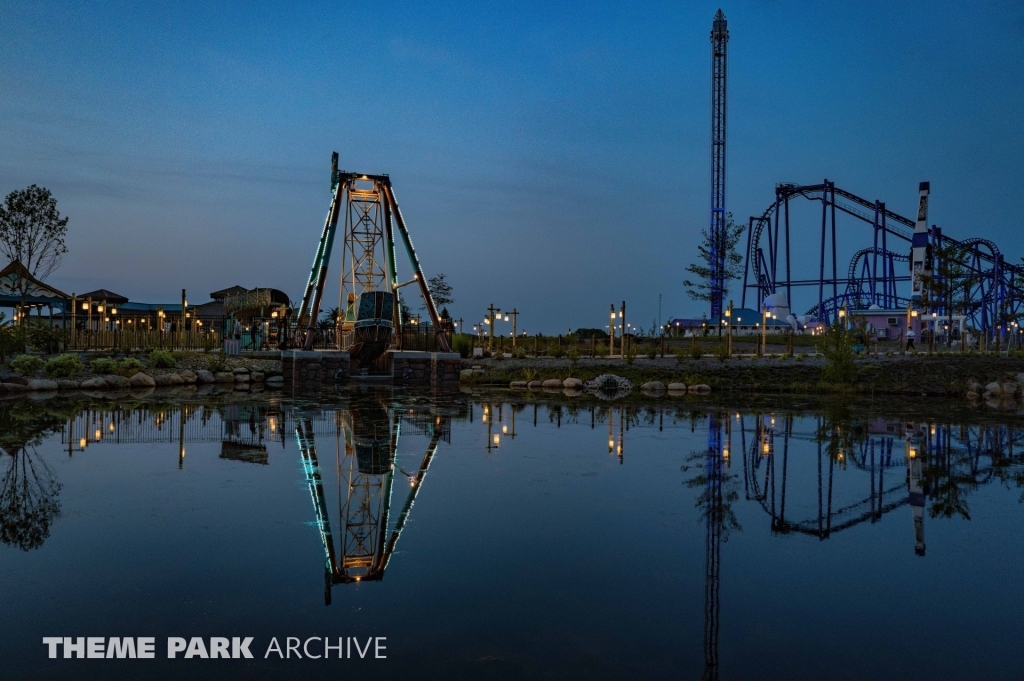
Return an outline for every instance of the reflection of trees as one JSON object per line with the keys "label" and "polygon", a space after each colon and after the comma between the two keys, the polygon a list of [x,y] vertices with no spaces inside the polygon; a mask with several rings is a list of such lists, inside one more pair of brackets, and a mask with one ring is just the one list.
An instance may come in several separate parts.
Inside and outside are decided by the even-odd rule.
{"label": "reflection of trees", "polygon": [[9,462],[0,482],[0,542],[17,546],[25,551],[40,547],[49,535],[51,522],[60,513],[60,504],[57,498],[61,485],[56,480],[52,469],[40,458],[36,456],[34,448],[24,448],[13,453],[4,451],[0,456]]}
{"label": "reflection of trees", "polygon": [[25,551],[40,547],[49,535],[51,522],[60,513],[60,504],[57,498],[60,488],[53,471],[37,454],[35,449],[45,436],[60,429],[64,422],[64,415],[58,410],[27,402],[0,405],[0,461],[5,461],[7,466],[0,481],[0,542],[17,546]]}

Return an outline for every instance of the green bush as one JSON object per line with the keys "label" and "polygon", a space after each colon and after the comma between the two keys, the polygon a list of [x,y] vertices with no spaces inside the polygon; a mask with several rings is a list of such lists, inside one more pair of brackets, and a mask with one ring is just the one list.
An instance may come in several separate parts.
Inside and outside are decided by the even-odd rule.
{"label": "green bush", "polygon": [[558,344],[553,345],[549,345],[548,352],[549,355],[556,358],[561,358],[565,356],[566,352],[565,348]]}
{"label": "green bush", "polygon": [[694,344],[689,350],[690,357],[694,360],[699,360],[703,357],[704,351],[702,347],[698,344]]}
{"label": "green bush", "polygon": [[[7,325],[0,327],[0,361],[18,352],[23,352],[26,345],[26,333],[24,327]],[[4,321],[5,315],[0,312],[0,322]]]}
{"label": "green bush", "polygon": [[659,348],[653,343],[647,345],[644,349],[644,353],[648,359],[656,359],[659,353]]}
{"label": "green bush", "polygon": [[512,351],[513,358],[522,359],[526,357],[526,351],[525,347],[521,346],[516,346]]}
{"label": "green bush", "polygon": [[453,339],[452,344],[452,350],[459,353],[461,357],[466,358],[471,354],[472,348],[472,340],[470,336],[466,334],[456,334]]}
{"label": "green bush", "polygon": [[17,357],[10,362],[10,368],[20,375],[25,376],[34,374],[45,368],[46,364],[42,359],[36,356],[23,354]]}
{"label": "green bush", "polygon": [[172,368],[176,366],[176,361],[172,355],[167,351],[158,349],[151,352],[149,356],[150,363],[156,368]]}
{"label": "green bush", "polygon": [[637,355],[637,349],[635,343],[628,343],[623,357],[627,365],[632,365],[634,362]]}
{"label": "green bush", "polygon": [[116,373],[125,377],[129,377],[145,369],[145,365],[137,359],[132,357],[128,357],[118,363]]}
{"label": "green bush", "polygon": [[103,357],[101,358],[94,359],[89,363],[90,371],[96,375],[107,375],[116,373],[119,364],[114,360],[108,357]]}
{"label": "green bush", "polygon": [[63,344],[64,338],[64,333],[62,329],[38,326],[29,330],[29,337],[31,345],[38,351],[48,354],[59,352]]}
{"label": "green bush", "polygon": [[720,343],[715,346],[713,353],[716,358],[723,362],[729,359],[729,354],[727,345],[723,343]]}
{"label": "green bush", "polygon": [[596,344],[594,351],[595,356],[600,357],[606,357],[609,353],[609,346],[602,342]]}
{"label": "green bush", "polygon": [[856,366],[854,360],[854,333],[847,327],[845,320],[837,319],[825,333],[817,339],[817,350],[824,356],[826,363],[823,375],[826,381],[839,384],[851,383],[856,375]]}
{"label": "green bush", "polygon": [[580,350],[577,344],[574,343],[569,345],[568,349],[566,351],[566,355],[569,360],[574,367],[576,366],[580,357]]}
{"label": "green bush", "polygon": [[77,355],[71,354],[62,354],[47,361],[45,369],[48,376],[55,378],[72,378],[78,375],[85,367]]}

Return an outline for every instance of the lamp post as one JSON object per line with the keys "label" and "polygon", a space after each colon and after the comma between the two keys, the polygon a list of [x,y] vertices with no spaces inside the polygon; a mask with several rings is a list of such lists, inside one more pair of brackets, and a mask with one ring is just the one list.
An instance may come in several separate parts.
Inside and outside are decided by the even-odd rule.
{"label": "lamp post", "polygon": [[727,356],[731,357],[732,353],[733,327],[734,327],[732,318],[733,306],[733,301],[730,299],[728,307],[725,313],[727,320]]}
{"label": "lamp post", "polygon": [[494,327],[495,325],[495,313],[501,312],[499,308],[495,308],[492,303],[488,308],[488,319],[485,321],[489,326],[488,352],[493,352]]}
{"label": "lamp post", "polygon": [[624,359],[627,348],[628,341],[626,331],[627,326],[626,319],[626,305],[625,301],[622,301],[620,310],[621,332],[621,353]]}
{"label": "lamp post", "polygon": [[610,304],[610,314],[609,335],[610,339],[609,350],[609,359],[614,355],[615,345],[615,315],[614,304]]}
{"label": "lamp post", "polygon": [[514,309],[506,314],[506,319],[511,316],[512,330],[511,336],[512,338],[512,346],[513,350],[516,346],[517,322],[518,311],[514,307]]}
{"label": "lamp post", "polygon": [[766,350],[766,334],[768,309],[766,305],[762,308],[762,319],[761,326],[762,336],[759,355],[765,354]]}

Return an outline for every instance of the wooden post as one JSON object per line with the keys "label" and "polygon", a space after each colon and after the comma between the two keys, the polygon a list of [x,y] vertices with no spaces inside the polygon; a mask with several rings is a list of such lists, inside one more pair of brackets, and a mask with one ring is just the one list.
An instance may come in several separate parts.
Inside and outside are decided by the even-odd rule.
{"label": "wooden post", "polygon": [[610,315],[609,336],[610,340],[609,347],[609,359],[614,355],[615,343],[615,315],[614,304],[610,304]]}
{"label": "wooden post", "polygon": [[732,352],[733,326],[733,301],[730,299],[727,311],[728,324],[727,335],[727,356],[731,358]]}
{"label": "wooden post", "polygon": [[591,351],[590,355],[592,360],[595,356],[596,344],[596,334],[592,333],[591,342]]}
{"label": "wooden post", "polygon": [[626,306],[625,301],[622,301],[621,306],[621,343],[622,357],[625,358],[625,354],[628,350],[628,341],[626,317]]}

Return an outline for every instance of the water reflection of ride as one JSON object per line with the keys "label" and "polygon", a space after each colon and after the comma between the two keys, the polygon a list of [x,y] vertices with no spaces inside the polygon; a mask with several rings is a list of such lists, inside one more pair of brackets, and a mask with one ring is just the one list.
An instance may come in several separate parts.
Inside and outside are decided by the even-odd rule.
{"label": "water reflection of ride", "polygon": [[[1005,426],[955,426],[880,419],[862,421],[823,414],[815,417],[811,431],[796,431],[792,415],[757,414],[750,425],[748,416],[734,415],[741,437],[746,498],[757,502],[771,518],[771,531],[781,534],[796,532],[827,539],[833,534],[866,522],[876,523],[886,514],[902,506],[910,505],[917,555],[925,555],[924,514],[927,501],[931,500],[930,516],[970,516],[965,496],[982,484],[1007,477],[1009,466],[1021,463],[1021,456],[1013,454],[1013,443],[1021,438],[1018,432]],[[787,516],[787,499],[792,504],[792,484],[788,450],[792,440],[811,442],[816,446],[816,486],[812,480],[812,506],[817,508],[813,516],[797,519]],[[806,478],[800,478],[797,494],[806,494]],[[839,476],[836,469],[867,474]]]}
{"label": "water reflection of ride", "polygon": [[[384,399],[361,399],[353,401],[348,411],[334,411],[336,468],[339,491],[340,539],[336,542],[333,535],[323,482],[321,465],[312,428],[314,414],[295,413],[295,431],[325,553],[325,603],[330,605],[332,585],[382,580],[440,441],[444,439],[450,441],[450,425],[448,415],[423,413],[414,408],[402,415]],[[416,472],[401,471],[396,462],[401,427],[404,421],[430,435],[430,440]],[[396,471],[409,479],[410,489],[389,535],[388,533],[394,482]]]}

